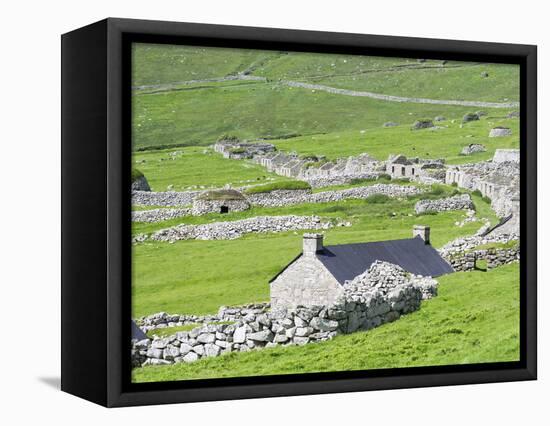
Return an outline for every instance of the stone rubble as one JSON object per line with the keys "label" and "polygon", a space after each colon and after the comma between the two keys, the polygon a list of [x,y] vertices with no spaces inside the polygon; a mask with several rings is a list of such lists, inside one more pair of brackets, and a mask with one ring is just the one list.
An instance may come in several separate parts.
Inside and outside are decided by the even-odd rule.
{"label": "stone rubble", "polygon": [[462,194],[451,197],[432,200],[420,200],[415,205],[415,213],[420,214],[430,212],[437,212],[453,210],[460,210],[465,209],[470,210],[474,210],[474,205],[469,194]]}

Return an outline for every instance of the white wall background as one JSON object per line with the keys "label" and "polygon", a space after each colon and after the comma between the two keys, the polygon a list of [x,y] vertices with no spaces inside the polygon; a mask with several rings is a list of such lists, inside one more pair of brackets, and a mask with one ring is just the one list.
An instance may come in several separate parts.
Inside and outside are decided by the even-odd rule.
{"label": "white wall background", "polygon": [[[135,18],[317,30],[539,44],[539,156],[549,160],[550,143],[547,122],[549,111],[546,79],[550,71],[548,51],[549,35],[548,12],[543,1],[471,0],[445,1],[321,1],[279,0],[264,2],[258,0],[174,1],[157,0],[21,1],[2,4],[0,83],[0,154],[1,210],[0,313],[2,321],[0,356],[0,415],[4,424],[48,423],[90,425],[127,424],[138,421],[142,424],[253,424],[359,424],[456,425],[544,423],[550,391],[548,369],[549,334],[547,327],[550,309],[547,269],[539,268],[539,381],[531,382],[237,401],[107,410],[58,391],[59,370],[60,282],[60,34],[109,16]],[[548,214],[550,177],[539,172],[539,218]],[[548,225],[539,220],[539,242],[549,238]],[[540,265],[544,263],[550,251],[540,244]],[[23,351],[21,341],[28,345]]]}

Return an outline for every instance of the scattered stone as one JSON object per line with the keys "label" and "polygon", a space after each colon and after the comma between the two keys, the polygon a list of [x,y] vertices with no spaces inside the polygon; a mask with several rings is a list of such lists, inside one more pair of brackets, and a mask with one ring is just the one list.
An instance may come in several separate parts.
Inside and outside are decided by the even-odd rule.
{"label": "scattered stone", "polygon": [[462,122],[465,123],[479,120],[480,117],[475,113],[468,113],[463,116]]}
{"label": "scattered stone", "polygon": [[511,136],[512,132],[510,128],[502,127],[496,127],[490,130],[489,137],[502,137]]}
{"label": "scattered stone", "polygon": [[413,123],[412,128],[414,130],[416,130],[430,128],[434,127],[433,121],[428,119],[424,119],[422,120],[418,120]]}
{"label": "scattered stone", "polygon": [[482,152],[486,152],[486,148],[484,145],[480,144],[470,144],[462,148],[461,155],[471,155],[475,153]]}
{"label": "scattered stone", "polygon": [[398,123],[390,121],[389,122],[385,122],[383,125],[383,127],[394,127],[398,126]]}

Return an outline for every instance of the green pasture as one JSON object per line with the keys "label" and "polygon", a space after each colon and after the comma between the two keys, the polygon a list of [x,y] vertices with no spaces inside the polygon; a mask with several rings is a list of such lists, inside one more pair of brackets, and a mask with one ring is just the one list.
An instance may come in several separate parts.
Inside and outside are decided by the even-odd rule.
{"label": "green pasture", "polygon": [[[269,300],[268,281],[301,251],[301,236],[304,231],[263,234],[248,234],[238,239],[211,241],[188,240],[171,243],[150,241],[133,245],[132,314],[134,318],[161,311],[183,314],[199,314],[216,313],[220,305],[235,305]],[[481,226],[481,222],[468,223],[459,228],[454,223],[465,218],[464,211],[453,211],[431,215],[415,216],[414,205],[419,197],[411,197],[407,199],[386,199],[376,203],[369,200],[348,200],[339,202],[290,206],[269,209],[255,208],[247,211],[222,215],[215,214],[198,217],[187,217],[159,223],[145,224],[133,223],[133,233],[148,233],[181,223],[194,224],[223,220],[234,220],[263,215],[295,214],[300,215],[318,215],[327,220],[352,222],[350,227],[335,227],[325,231],[325,245],[410,238],[414,224],[431,225],[432,243],[436,248],[455,238],[472,234]],[[484,202],[477,199],[478,210],[488,209]]]}
{"label": "green pasture", "polygon": [[410,367],[519,361],[519,265],[515,263],[486,272],[479,271],[455,273],[439,278],[440,285],[438,297],[422,302],[421,309],[398,320],[368,331],[361,331],[348,335],[338,336],[331,341],[303,346],[279,347],[245,353],[230,353],[220,357],[201,360],[192,364],[183,363],[169,366],[149,366],[133,370],[133,380],[137,382],[271,375]]}

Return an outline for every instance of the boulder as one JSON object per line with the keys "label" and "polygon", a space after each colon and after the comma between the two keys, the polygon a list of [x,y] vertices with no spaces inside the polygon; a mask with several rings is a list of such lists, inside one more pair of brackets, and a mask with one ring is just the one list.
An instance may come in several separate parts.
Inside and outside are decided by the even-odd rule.
{"label": "boulder", "polygon": [[421,129],[430,128],[434,127],[433,121],[428,119],[424,119],[422,120],[418,120],[413,123],[412,128],[413,130],[417,130]]}
{"label": "boulder", "polygon": [[272,341],[274,336],[271,330],[267,329],[266,330],[262,330],[254,333],[250,333],[247,335],[247,339],[257,342],[265,342]]}
{"label": "boulder", "polygon": [[190,363],[198,360],[199,359],[199,355],[197,353],[193,352],[190,352],[183,356],[183,361],[187,363]]}
{"label": "boulder", "polygon": [[310,322],[310,326],[317,330],[324,331],[333,331],[337,329],[338,327],[338,322],[333,320],[318,318],[320,317],[314,317]]}
{"label": "boulder", "polygon": [[213,357],[218,356],[221,352],[221,348],[218,346],[214,344],[209,343],[205,345],[205,356],[209,357]]}
{"label": "boulder", "polygon": [[245,326],[241,326],[236,329],[233,335],[233,342],[236,343],[240,344],[245,342],[246,340],[247,327]]}
{"label": "boulder", "polygon": [[465,123],[473,121],[479,120],[480,117],[475,113],[468,113],[463,116],[462,122]]}
{"label": "boulder", "polygon": [[198,336],[197,339],[198,342],[204,344],[210,343],[214,343],[216,339],[216,337],[214,333],[203,333]]}

